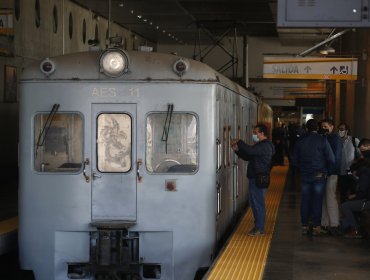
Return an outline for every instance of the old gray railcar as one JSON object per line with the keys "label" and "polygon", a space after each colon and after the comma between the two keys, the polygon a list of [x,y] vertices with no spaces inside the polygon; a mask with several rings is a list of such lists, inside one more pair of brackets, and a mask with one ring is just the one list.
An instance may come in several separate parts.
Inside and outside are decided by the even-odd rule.
{"label": "old gray railcar", "polygon": [[236,159],[229,147],[230,137],[239,137],[249,142],[252,126],[257,123],[258,101],[255,96],[202,63],[173,55],[138,52],[128,52],[112,48],[104,51],[80,53],[46,59],[25,69],[20,84],[20,141],[19,145],[20,173],[19,198],[19,246],[21,267],[26,270],[32,270],[37,280],[64,279],[102,279],[104,274],[116,275],[114,279],[193,279],[199,269],[210,265],[223,235],[247,203],[247,185],[244,162]]}

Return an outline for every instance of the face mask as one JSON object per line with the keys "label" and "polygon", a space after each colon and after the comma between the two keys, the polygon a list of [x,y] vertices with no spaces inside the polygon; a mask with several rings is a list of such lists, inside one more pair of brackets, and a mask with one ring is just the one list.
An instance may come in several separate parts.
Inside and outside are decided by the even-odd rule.
{"label": "face mask", "polygon": [[255,134],[252,135],[253,139],[253,140],[255,143],[259,142],[259,139],[257,135]]}
{"label": "face mask", "polygon": [[339,131],[338,133],[341,138],[345,137],[346,131]]}

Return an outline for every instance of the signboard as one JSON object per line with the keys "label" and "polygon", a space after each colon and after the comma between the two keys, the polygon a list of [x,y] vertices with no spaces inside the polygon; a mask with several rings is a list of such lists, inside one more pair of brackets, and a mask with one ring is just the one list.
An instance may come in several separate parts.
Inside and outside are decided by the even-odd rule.
{"label": "signboard", "polygon": [[2,11],[0,11],[0,34],[10,35],[13,34],[13,15],[10,13]]}
{"label": "signboard", "polygon": [[278,0],[277,19],[277,27],[285,28],[290,27],[308,28],[329,27],[335,28],[342,27],[347,27],[351,28],[356,27],[370,27],[369,4],[367,0]]}
{"label": "signboard", "polygon": [[321,57],[313,58],[286,58],[264,57],[263,74],[263,78],[292,79],[307,79],[330,80],[357,80],[357,59],[353,58],[319,58]]}

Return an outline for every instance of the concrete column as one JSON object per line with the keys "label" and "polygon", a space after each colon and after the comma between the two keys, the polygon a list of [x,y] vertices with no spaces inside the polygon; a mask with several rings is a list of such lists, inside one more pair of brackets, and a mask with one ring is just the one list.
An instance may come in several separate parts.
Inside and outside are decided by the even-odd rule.
{"label": "concrete column", "polygon": [[[342,114],[342,121],[346,122],[352,130],[354,127],[354,116],[355,96],[355,81],[350,80],[346,82],[346,91],[344,101],[345,106],[343,107],[344,111]],[[339,124],[340,123],[336,124],[339,125]]]}
{"label": "concrete column", "polygon": [[332,112],[334,117],[334,125],[336,126],[339,124],[340,120],[340,115],[341,117],[340,110],[340,80],[336,80],[335,83],[335,101],[334,112]]}
{"label": "concrete column", "polygon": [[[370,89],[369,85],[370,77],[370,61],[368,58],[366,62],[365,77],[365,82],[366,86],[362,89],[364,90],[363,99],[362,103],[365,109],[365,114],[358,119],[359,120],[357,121],[362,123],[360,127],[362,136],[370,139],[370,131],[369,127],[370,121],[370,114],[368,110],[369,110],[370,106]],[[370,34],[368,31],[367,33],[367,52],[369,55],[370,51]]]}
{"label": "concrete column", "polygon": [[326,83],[326,99],[325,118],[335,118],[334,114],[335,106],[335,82],[332,80],[328,80]]}

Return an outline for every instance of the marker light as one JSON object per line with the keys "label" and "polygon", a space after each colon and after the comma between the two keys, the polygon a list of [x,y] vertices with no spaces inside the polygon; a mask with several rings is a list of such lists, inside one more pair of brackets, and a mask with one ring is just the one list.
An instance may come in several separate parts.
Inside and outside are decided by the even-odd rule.
{"label": "marker light", "polygon": [[182,58],[177,59],[173,65],[173,70],[177,75],[181,77],[182,75],[188,71],[190,66],[188,61]]}
{"label": "marker light", "polygon": [[106,50],[101,56],[100,59],[100,71],[105,73],[104,74],[111,77],[118,77],[122,75],[123,73],[127,72],[128,66],[128,56],[125,52],[121,50],[116,48]]}
{"label": "marker light", "polygon": [[46,58],[41,62],[40,67],[41,72],[48,77],[49,76],[55,71],[55,63],[48,58]]}

